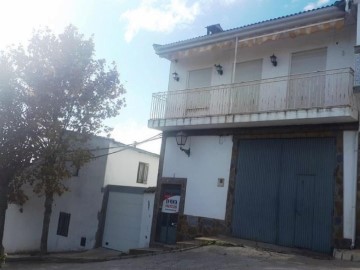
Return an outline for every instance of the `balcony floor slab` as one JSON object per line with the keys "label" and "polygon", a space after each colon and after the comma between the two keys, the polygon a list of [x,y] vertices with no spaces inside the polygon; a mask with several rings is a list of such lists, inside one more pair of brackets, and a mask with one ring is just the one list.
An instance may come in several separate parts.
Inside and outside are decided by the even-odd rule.
{"label": "balcony floor slab", "polygon": [[358,110],[351,107],[333,107],[331,108],[308,109],[274,112],[266,112],[246,114],[228,115],[222,115],[198,117],[189,117],[170,119],[151,119],[147,122],[149,128],[161,130],[165,131],[170,130],[196,129],[219,128],[250,127],[273,126],[296,125],[316,124],[356,122],[359,120],[358,115]]}

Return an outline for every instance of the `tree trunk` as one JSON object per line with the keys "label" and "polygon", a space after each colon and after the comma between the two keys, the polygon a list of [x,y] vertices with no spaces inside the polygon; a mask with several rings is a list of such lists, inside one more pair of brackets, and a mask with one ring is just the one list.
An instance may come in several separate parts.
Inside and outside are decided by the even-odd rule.
{"label": "tree trunk", "polygon": [[45,201],[44,206],[45,209],[44,214],[43,224],[42,231],[40,247],[40,251],[41,255],[44,255],[48,252],[47,248],[48,240],[48,236],[50,221],[52,211],[53,197],[53,193],[48,194],[48,192],[45,197]]}
{"label": "tree trunk", "polygon": [[7,202],[8,196],[8,189],[9,179],[4,175],[0,174],[0,256],[4,255],[3,236],[4,236],[5,222],[6,211],[8,206],[8,200]]}

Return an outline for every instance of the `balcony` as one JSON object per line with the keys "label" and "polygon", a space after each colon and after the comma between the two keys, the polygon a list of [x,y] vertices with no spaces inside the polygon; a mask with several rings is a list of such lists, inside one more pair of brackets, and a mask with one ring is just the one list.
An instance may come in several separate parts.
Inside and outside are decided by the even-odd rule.
{"label": "balcony", "polygon": [[215,128],[261,126],[294,125],[306,124],[351,122],[358,121],[358,104],[357,97],[353,92],[353,81],[354,73],[351,68],[346,68],[273,78],[255,81],[187,90],[162,92],[153,94],[150,120],[147,126],[161,130],[174,130],[196,128]]}

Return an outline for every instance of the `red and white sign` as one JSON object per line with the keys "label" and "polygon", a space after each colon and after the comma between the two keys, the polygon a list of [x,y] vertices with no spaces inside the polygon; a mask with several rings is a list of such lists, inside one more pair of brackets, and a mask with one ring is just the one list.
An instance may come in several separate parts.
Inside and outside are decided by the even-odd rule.
{"label": "red and white sign", "polygon": [[174,196],[172,196],[164,199],[163,201],[162,208],[162,212],[165,213],[178,213],[179,211],[180,200],[180,196],[178,195]]}

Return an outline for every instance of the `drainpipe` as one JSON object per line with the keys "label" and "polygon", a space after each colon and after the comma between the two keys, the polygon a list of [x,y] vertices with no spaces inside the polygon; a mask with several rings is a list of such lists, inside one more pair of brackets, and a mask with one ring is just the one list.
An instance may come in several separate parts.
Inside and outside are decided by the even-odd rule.
{"label": "drainpipe", "polygon": [[236,66],[237,59],[238,43],[238,37],[236,37],[235,42],[235,51],[234,56],[233,71],[232,78],[232,82],[233,84],[235,80]]}
{"label": "drainpipe", "polygon": [[358,152],[358,141],[359,131],[344,131],[343,136],[343,178],[343,216],[344,214],[343,239],[351,239],[351,248],[354,248],[355,244],[356,232],[356,214],[357,192],[357,174]]}
{"label": "drainpipe", "polygon": [[[233,68],[231,81],[232,85],[235,81],[236,67],[237,60],[238,46],[238,37],[236,37],[235,40],[235,48],[234,57]],[[228,103],[230,106],[228,108],[228,115],[232,110],[233,102],[231,93],[229,93],[228,96]]]}
{"label": "drainpipe", "polygon": [[345,3],[346,3],[345,6],[345,11],[348,12],[350,11],[350,0],[346,0]]}

